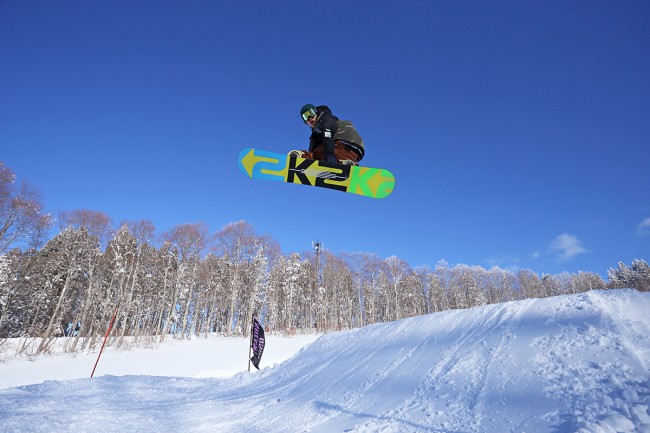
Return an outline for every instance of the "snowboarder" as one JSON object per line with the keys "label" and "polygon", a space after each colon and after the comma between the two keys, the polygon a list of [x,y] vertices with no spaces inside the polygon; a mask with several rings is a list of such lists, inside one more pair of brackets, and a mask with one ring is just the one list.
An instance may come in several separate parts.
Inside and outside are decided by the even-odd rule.
{"label": "snowboarder", "polygon": [[288,155],[308,159],[324,161],[335,164],[357,165],[364,155],[364,143],[351,121],[337,119],[326,105],[322,105],[317,107],[311,104],[305,104],[300,111],[303,122],[311,128],[309,150],[292,150]]}

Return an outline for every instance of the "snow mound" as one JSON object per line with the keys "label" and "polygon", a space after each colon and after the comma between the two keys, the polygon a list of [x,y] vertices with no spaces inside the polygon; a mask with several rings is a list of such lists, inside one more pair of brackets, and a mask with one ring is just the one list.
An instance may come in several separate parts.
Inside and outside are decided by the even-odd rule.
{"label": "snow mound", "polygon": [[0,431],[107,431],[286,432],[573,432],[587,433],[650,432],[650,317],[650,294],[627,290],[613,290],[497,304],[465,310],[449,311],[324,335],[284,363],[251,374],[241,373],[229,379],[174,378],[150,376],[104,376],[99,378],[49,382],[0,391]]}

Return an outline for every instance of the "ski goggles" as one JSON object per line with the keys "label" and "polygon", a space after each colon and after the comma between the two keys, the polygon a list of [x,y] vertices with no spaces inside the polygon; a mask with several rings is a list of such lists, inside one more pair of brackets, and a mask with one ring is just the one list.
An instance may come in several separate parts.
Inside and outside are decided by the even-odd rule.
{"label": "ski goggles", "polygon": [[304,121],[305,122],[306,122],[317,115],[316,109],[314,108],[310,108],[310,109],[302,113],[302,117]]}

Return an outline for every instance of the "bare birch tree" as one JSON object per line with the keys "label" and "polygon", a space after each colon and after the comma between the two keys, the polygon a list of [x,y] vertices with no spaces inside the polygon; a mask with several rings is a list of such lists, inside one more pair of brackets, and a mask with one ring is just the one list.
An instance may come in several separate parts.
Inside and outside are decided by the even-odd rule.
{"label": "bare birch tree", "polygon": [[0,160],[0,254],[6,253],[11,247],[23,247],[23,250],[38,248],[45,242],[47,233],[52,224],[51,215],[43,213],[43,207],[39,192],[24,182],[16,186],[16,175]]}

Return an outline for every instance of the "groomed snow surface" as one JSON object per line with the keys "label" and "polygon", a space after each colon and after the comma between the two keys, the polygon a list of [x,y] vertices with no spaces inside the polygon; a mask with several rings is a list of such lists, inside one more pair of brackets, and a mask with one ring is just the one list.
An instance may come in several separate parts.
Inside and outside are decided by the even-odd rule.
{"label": "groomed snow surface", "polygon": [[[246,372],[247,340],[212,337],[193,341],[165,343],[153,349],[124,352],[108,350],[100,362],[95,378],[88,378],[97,353],[81,356],[57,355],[36,360],[8,359],[0,366],[0,370],[0,432],[265,432],[495,432],[577,432],[581,433],[650,432],[650,294],[627,290],[613,290],[497,304],[465,310],[449,311],[325,335],[284,338],[269,335],[260,371]],[[59,374],[54,380],[28,385],[39,369]],[[296,354],[280,364],[272,363],[295,350]],[[238,371],[230,378],[214,378]],[[26,382],[17,385],[22,374]]]}

